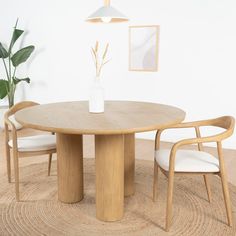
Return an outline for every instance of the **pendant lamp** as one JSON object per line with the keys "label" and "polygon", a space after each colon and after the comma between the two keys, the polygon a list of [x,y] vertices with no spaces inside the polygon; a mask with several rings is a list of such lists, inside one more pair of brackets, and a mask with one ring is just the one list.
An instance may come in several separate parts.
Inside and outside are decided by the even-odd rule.
{"label": "pendant lamp", "polygon": [[124,22],[129,20],[127,17],[110,5],[110,0],[104,0],[104,5],[105,6],[101,7],[87,18],[86,21],[93,23],[117,23]]}

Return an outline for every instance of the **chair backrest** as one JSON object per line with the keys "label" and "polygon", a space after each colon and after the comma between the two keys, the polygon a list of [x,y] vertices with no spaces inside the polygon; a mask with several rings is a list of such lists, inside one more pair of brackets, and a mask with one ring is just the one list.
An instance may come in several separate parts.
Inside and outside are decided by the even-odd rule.
{"label": "chair backrest", "polygon": [[231,116],[222,116],[224,117],[220,117],[212,120],[212,125],[215,126],[223,128],[228,130],[232,130],[233,131],[235,123],[235,119]]}
{"label": "chair backrest", "polygon": [[[160,138],[163,131],[167,129],[190,128],[194,128],[197,138],[202,140],[202,142],[198,140],[188,139],[188,143],[186,139],[185,141],[186,145],[189,144],[198,143],[198,149],[202,151],[203,147],[202,143],[206,142],[219,142],[229,137],[233,134],[235,125],[235,121],[234,117],[230,116],[224,116],[213,119],[204,120],[198,121],[188,122],[176,124],[176,125],[164,128],[157,131],[155,141],[155,150],[159,149],[160,147]],[[201,137],[201,135],[200,128],[205,126],[210,126],[222,128],[224,129],[224,131],[214,135],[206,137]]]}
{"label": "chair backrest", "polygon": [[217,135],[218,136],[220,140],[226,139],[227,138],[233,134],[235,125],[235,121],[234,117],[230,116],[223,116],[215,119],[207,120],[203,121],[199,126],[196,127],[205,126],[210,126],[217,127],[225,129],[224,131]]}
{"label": "chair backrest", "polygon": [[11,107],[5,114],[4,117],[5,127],[5,131],[8,132],[8,126],[10,126],[13,131],[16,131],[16,128],[14,124],[9,118],[9,117],[13,115],[18,111],[27,107],[36,106],[34,105],[38,105],[40,104],[30,101],[22,101],[24,102],[20,102]]}
{"label": "chair backrest", "polygon": [[[233,134],[235,124],[235,120],[233,117],[229,116],[224,116],[222,117],[221,117],[209,120],[202,121],[198,122],[201,123],[195,126],[195,130],[197,138],[201,138],[200,130],[199,127],[204,126],[212,126],[221,128],[225,129],[225,131],[217,135],[220,141],[227,138]],[[198,143],[198,150],[201,151],[203,150],[203,145],[202,143]]]}

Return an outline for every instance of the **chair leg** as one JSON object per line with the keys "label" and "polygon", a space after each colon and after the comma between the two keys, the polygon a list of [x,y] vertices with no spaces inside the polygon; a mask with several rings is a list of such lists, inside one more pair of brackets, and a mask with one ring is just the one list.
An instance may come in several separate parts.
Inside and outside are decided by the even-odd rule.
{"label": "chair leg", "polygon": [[157,201],[156,200],[157,195],[158,179],[158,170],[159,168],[157,163],[154,159],[154,171],[153,186],[153,202]]}
{"label": "chair leg", "polygon": [[48,176],[50,176],[51,168],[52,154],[49,154],[48,165]]}
{"label": "chair leg", "polygon": [[14,161],[14,167],[15,183],[15,187],[16,201],[19,201],[20,200],[19,191],[19,162],[17,153],[13,153]]}
{"label": "chair leg", "polygon": [[11,183],[11,163],[10,154],[10,150],[7,144],[6,149],[6,158],[7,170],[8,182]]}
{"label": "chair leg", "polygon": [[222,150],[222,144],[221,142],[217,142],[217,147],[219,159],[220,167],[220,174],[222,185],[223,192],[225,205],[227,214],[228,224],[230,226],[232,226],[232,208],[231,203],[228,186],[227,179],[227,174],[225,168],[225,167]]}
{"label": "chair leg", "polygon": [[230,197],[229,192],[227,180],[225,175],[221,173],[221,179],[223,192],[225,204],[227,215],[228,225],[231,226],[232,226],[232,209]]}
{"label": "chair leg", "polygon": [[211,203],[212,198],[211,195],[211,191],[209,181],[209,179],[207,175],[202,175],[204,176],[204,180],[207,192],[209,202]]}
{"label": "chair leg", "polygon": [[168,180],[168,184],[167,201],[166,218],[166,228],[165,228],[167,232],[169,231],[171,223],[172,215],[172,211],[173,195],[174,179],[174,172],[169,172]]}

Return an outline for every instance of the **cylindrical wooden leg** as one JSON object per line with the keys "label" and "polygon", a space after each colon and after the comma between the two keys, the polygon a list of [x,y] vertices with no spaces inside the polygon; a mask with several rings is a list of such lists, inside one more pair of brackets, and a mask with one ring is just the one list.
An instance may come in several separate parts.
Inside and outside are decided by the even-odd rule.
{"label": "cylindrical wooden leg", "polygon": [[103,221],[115,221],[119,220],[123,217],[124,193],[124,139],[123,135],[95,135],[95,146],[96,168],[96,214],[97,218]]}
{"label": "cylindrical wooden leg", "polygon": [[133,134],[127,134],[125,135],[124,136],[124,191],[125,197],[133,195],[135,191],[135,186],[134,182],[135,174],[135,135]]}
{"label": "cylindrical wooden leg", "polygon": [[74,203],[78,202],[83,199],[83,154],[82,135],[78,135],[66,134],[56,133],[57,141],[57,161],[58,183],[58,198],[61,202],[70,203]]}

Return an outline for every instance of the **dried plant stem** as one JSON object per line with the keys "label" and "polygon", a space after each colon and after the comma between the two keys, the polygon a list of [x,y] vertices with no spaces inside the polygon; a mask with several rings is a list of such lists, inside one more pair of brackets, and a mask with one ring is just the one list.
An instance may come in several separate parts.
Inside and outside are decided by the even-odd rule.
{"label": "dried plant stem", "polygon": [[105,61],[108,50],[109,44],[107,44],[101,58],[101,62],[99,62],[99,53],[98,55],[99,44],[97,40],[94,48],[92,48],[92,52],[94,60],[95,67],[96,71],[96,77],[98,77],[99,78],[101,74],[101,71],[104,65],[110,61],[108,60]]}

